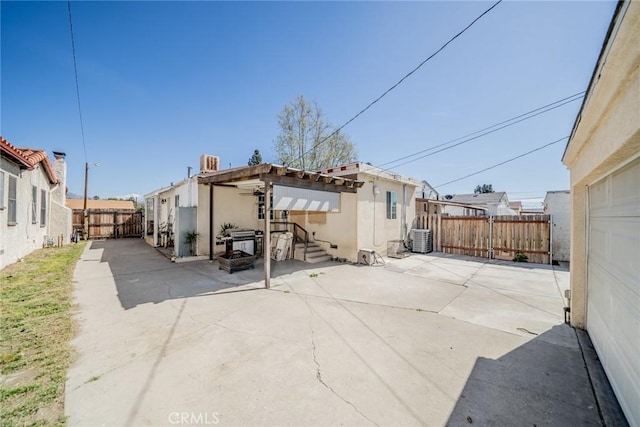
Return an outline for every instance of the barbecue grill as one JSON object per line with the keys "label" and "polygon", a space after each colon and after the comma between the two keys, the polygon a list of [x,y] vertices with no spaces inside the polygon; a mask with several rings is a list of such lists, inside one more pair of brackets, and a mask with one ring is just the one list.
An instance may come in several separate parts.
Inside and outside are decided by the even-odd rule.
{"label": "barbecue grill", "polygon": [[238,250],[242,251],[250,255],[255,255],[256,237],[256,232],[253,230],[235,230],[228,233],[231,239],[227,241],[226,251]]}

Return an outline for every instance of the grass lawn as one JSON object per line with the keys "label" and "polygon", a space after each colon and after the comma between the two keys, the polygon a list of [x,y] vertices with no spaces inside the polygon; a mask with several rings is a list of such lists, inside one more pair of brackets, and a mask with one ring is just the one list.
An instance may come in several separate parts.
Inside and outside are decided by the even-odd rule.
{"label": "grass lawn", "polygon": [[72,353],[69,343],[74,334],[74,322],[71,317],[73,283],[72,278],[74,267],[85,246],[85,242],[62,247],[37,250],[18,263],[8,266],[0,272],[0,422],[1,426],[46,425],[64,425],[66,421],[64,414],[64,390],[67,368],[70,364]]}

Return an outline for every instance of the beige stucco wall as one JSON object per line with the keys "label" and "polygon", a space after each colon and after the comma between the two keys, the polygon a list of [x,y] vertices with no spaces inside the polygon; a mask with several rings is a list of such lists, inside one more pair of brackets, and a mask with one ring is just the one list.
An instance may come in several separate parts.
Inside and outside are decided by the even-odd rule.
{"label": "beige stucco wall", "polygon": [[335,257],[344,258],[354,262],[357,258],[357,230],[358,224],[356,216],[357,208],[357,194],[349,193],[341,193],[340,200],[340,212],[315,212],[293,211],[290,212],[289,220],[297,223],[308,231],[310,241],[314,241],[313,232],[316,232],[316,239],[325,240],[333,243],[339,247],[336,249],[331,249],[329,243],[316,241],[327,253]]}
{"label": "beige stucco wall", "polygon": [[[51,191],[51,184],[39,164],[32,170],[19,170],[16,164],[3,157],[0,161],[0,171],[4,173],[4,208],[0,210],[0,269],[17,261],[34,250],[43,247],[44,238],[49,234],[49,220]],[[16,225],[7,225],[8,211],[7,205],[9,182],[9,176],[17,177],[16,194]],[[41,190],[47,190],[47,218],[45,226],[40,225]],[[32,212],[32,185],[37,187],[36,221],[33,223]]]}
{"label": "beige stucco wall", "polygon": [[[214,226],[213,231],[214,239],[223,223],[231,223],[242,229],[264,230],[264,225],[262,220],[258,220],[258,198],[246,191],[230,187],[214,186]],[[201,224],[204,232],[209,233],[208,215],[209,205],[208,188],[206,188],[206,202],[201,206],[205,209],[199,209],[199,214],[204,212],[203,219],[206,218],[206,225],[198,222],[199,228]],[[225,245],[214,245],[214,254],[222,253],[225,249]],[[208,239],[206,248],[199,247],[202,249],[201,254],[209,254]]]}
{"label": "beige stucco wall", "polygon": [[[366,182],[358,191],[358,206],[357,210],[358,236],[357,249],[371,249],[383,256],[387,256],[387,245],[390,240],[406,239],[408,231],[414,223],[415,217],[415,201],[419,189],[412,185],[406,184],[406,198],[403,205],[403,186],[401,182],[389,180],[365,174],[359,174],[358,179]],[[397,219],[386,219],[386,191],[393,191],[397,193]],[[377,195],[374,191],[375,186],[378,190]]]}
{"label": "beige stucco wall", "polygon": [[610,172],[635,158],[640,152],[640,2],[631,2],[616,36],[610,45],[610,49],[603,66],[588,95],[579,120],[562,161],[570,169],[572,198],[571,215],[571,322],[575,327],[586,328],[586,308],[587,260],[586,255],[587,233],[586,229],[587,213],[587,188]]}

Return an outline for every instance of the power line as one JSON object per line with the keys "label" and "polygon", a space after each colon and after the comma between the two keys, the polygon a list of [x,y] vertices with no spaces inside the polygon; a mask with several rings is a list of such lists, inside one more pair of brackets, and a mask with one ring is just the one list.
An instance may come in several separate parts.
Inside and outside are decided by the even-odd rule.
{"label": "power line", "polygon": [[295,160],[299,160],[303,158],[312,151],[335,135],[365,112],[389,93],[399,86],[405,80],[421,68],[425,64],[437,55],[451,43],[465,32],[479,20],[503,1],[499,0],[477,17],[463,29],[451,38],[438,49],[414,68],[397,82],[384,92],[355,115],[327,136],[314,145]]}
{"label": "power line", "polygon": [[85,162],[88,162],[87,150],[86,146],[82,113],[81,107],[79,87],[78,80],[77,65],[75,47],[74,35],[72,23],[71,6],[71,1],[67,0],[68,15],[70,31],[71,39],[74,72],[76,91],[81,133],[81,135],[85,159]]}
{"label": "power line", "polygon": [[509,159],[486,168],[481,170],[450,181],[434,186],[434,188],[440,187],[456,182],[460,181],[467,178],[481,173],[505,164],[533,153],[538,151],[569,138],[569,135],[544,145],[538,147],[532,150]]}
{"label": "power line", "polygon": [[465,138],[472,137],[458,143],[429,154],[412,159],[394,166],[394,168],[410,163],[471,141],[532,118],[565,105],[574,101],[582,99],[585,92],[582,91],[530,111],[493,125],[482,129],[423,150],[389,161],[378,166],[380,167],[395,163],[436,149],[450,144]]}

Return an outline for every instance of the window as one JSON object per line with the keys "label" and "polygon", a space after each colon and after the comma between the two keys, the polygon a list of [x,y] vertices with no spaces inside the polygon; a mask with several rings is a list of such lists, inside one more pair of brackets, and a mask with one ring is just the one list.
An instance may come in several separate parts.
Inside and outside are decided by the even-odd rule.
{"label": "window", "polygon": [[179,195],[176,195],[174,199],[175,201],[175,208],[178,208],[179,206]]}
{"label": "window", "polygon": [[392,191],[386,191],[386,215],[387,219],[397,219],[397,193]]}
{"label": "window", "polygon": [[0,210],[5,208],[4,195],[5,194],[4,189],[4,176],[5,176],[4,172],[0,172]]}
{"label": "window", "polygon": [[38,223],[37,222],[37,214],[38,216],[37,205],[38,191],[36,186],[32,186],[32,197],[31,212],[32,224]]}
{"label": "window", "polygon": [[17,220],[16,216],[17,204],[17,199],[16,201],[17,193],[17,181],[16,177],[9,176],[8,201],[8,225],[15,225]]}
{"label": "window", "polygon": [[46,190],[41,190],[41,197],[40,218],[40,224],[41,226],[45,226],[46,222]]}
{"label": "window", "polygon": [[[260,220],[264,220],[265,218],[265,203],[264,194],[262,194],[258,196],[258,219]],[[273,209],[271,209],[270,214],[270,220],[274,220],[274,214]],[[272,207],[273,205],[273,195],[272,193],[270,198],[271,204]]]}

